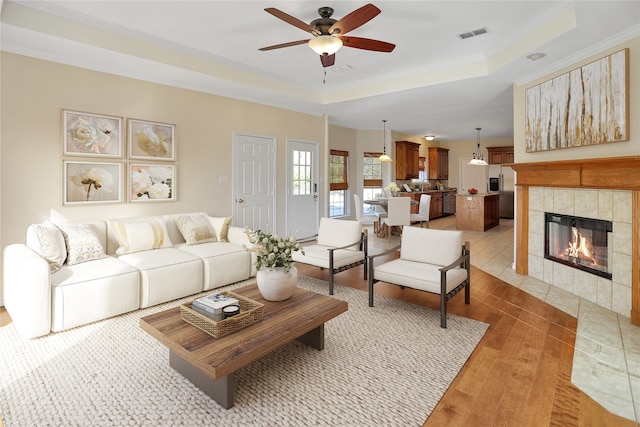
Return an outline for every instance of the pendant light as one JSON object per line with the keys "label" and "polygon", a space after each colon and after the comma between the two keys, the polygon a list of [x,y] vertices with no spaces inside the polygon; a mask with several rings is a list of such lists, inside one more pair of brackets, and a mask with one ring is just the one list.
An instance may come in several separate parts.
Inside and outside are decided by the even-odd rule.
{"label": "pendant light", "polygon": [[390,162],[394,161],[386,154],[386,120],[382,120],[383,124],[383,154],[377,159],[381,162]]}
{"label": "pendant light", "polygon": [[482,165],[480,166],[488,165],[488,163],[484,160],[484,156],[481,151],[480,146],[480,134],[481,128],[476,128],[477,134],[477,151],[473,153],[473,159],[468,162],[469,165]]}

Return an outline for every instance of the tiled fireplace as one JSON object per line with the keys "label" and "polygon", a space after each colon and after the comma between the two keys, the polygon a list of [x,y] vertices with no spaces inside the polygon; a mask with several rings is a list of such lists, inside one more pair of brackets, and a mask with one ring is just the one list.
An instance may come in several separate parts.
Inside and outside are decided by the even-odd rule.
{"label": "tiled fireplace", "polygon": [[[640,326],[640,156],[531,163],[517,163],[510,166],[516,171],[516,272],[531,276],[565,290],[629,318],[632,324]],[[611,222],[611,233],[607,232],[607,253],[600,256],[607,258],[607,275],[595,274],[584,269],[576,269],[564,262],[559,262],[545,257],[545,213]],[[596,236],[601,251],[603,235]]]}
{"label": "tiled fireplace", "polygon": [[[631,309],[631,230],[632,224],[631,191],[537,187],[529,187],[529,246],[528,275],[560,288],[606,308],[628,317]],[[583,256],[583,264],[590,264],[584,258],[599,258],[595,264],[585,268],[570,265],[573,255],[564,246],[560,252],[554,249],[555,257],[545,254],[548,242],[545,238],[547,227],[545,219],[549,216],[556,221],[551,228],[562,228],[556,224],[579,218],[578,227],[569,226],[567,241],[570,245],[581,246],[581,238],[574,236],[575,231],[581,236],[591,234],[585,229],[584,218],[594,219],[596,224],[604,228],[604,238],[602,231],[597,232],[598,249],[601,253],[597,257],[592,244],[590,257]],[[603,270],[598,265],[606,262],[605,275],[597,273]],[[611,234],[606,231],[606,223],[611,224]]]}

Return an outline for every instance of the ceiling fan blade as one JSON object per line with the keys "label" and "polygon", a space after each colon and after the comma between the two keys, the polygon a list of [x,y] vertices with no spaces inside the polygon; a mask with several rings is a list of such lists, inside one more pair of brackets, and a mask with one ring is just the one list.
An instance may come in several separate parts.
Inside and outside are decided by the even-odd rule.
{"label": "ceiling fan blade", "polygon": [[333,34],[335,30],[339,30],[338,34],[344,34],[362,25],[372,19],[382,11],[372,4],[367,4],[352,12],[345,16],[330,27],[328,31],[329,34]]}
{"label": "ceiling fan blade", "polygon": [[304,44],[309,42],[309,39],[304,39],[306,40],[301,40],[285,43],[259,48],[258,50],[262,51],[266,51],[271,50],[282,48],[299,45]]}
{"label": "ceiling fan blade", "polygon": [[323,66],[324,67],[329,67],[334,65],[335,61],[335,54],[331,54],[333,55],[320,55],[320,59]]}
{"label": "ceiling fan blade", "polygon": [[319,35],[320,33],[318,30],[306,23],[290,15],[275,8],[265,8],[264,10],[269,13],[278,18],[288,23],[305,31],[315,35]]}
{"label": "ceiling fan blade", "polygon": [[385,52],[390,52],[394,50],[395,44],[390,43],[372,39],[356,37],[347,36],[343,36],[339,38],[343,41],[343,45],[348,47],[374,51]]}

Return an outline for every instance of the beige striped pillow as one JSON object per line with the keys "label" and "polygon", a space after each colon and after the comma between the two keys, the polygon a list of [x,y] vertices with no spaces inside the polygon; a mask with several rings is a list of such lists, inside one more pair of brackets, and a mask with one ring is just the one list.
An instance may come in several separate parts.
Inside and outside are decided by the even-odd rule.
{"label": "beige striped pillow", "polygon": [[157,220],[145,222],[137,222],[115,221],[111,221],[119,247],[116,251],[117,255],[162,248],[171,247],[172,243],[167,232],[166,224],[164,220]]}

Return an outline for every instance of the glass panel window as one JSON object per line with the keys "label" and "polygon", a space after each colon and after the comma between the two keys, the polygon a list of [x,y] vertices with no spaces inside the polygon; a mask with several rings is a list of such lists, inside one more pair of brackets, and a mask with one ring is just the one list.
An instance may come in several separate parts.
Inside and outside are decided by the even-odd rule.
{"label": "glass panel window", "polygon": [[347,215],[346,210],[347,190],[332,190],[329,194],[330,199],[329,202],[329,217],[335,217],[343,216]]}
{"label": "glass panel window", "polygon": [[293,195],[311,195],[311,152],[307,151],[293,150],[293,158],[292,162],[293,174]]}
{"label": "glass panel window", "polygon": [[347,169],[348,151],[330,150],[329,168],[330,190],[348,190],[348,167]]}
{"label": "glass panel window", "polygon": [[[363,200],[370,200],[375,199],[380,197],[383,191],[381,187],[367,187],[363,189]],[[377,210],[376,206],[363,203],[363,214],[375,214]]]}
{"label": "glass panel window", "polygon": [[378,158],[382,153],[365,152],[363,162],[363,175],[364,179],[363,186],[366,187],[382,187],[382,165]]}

